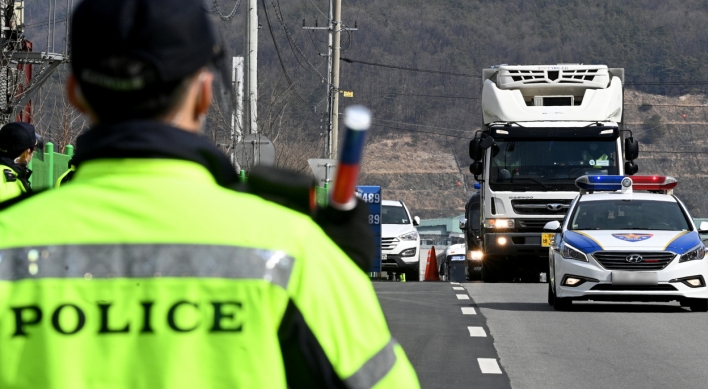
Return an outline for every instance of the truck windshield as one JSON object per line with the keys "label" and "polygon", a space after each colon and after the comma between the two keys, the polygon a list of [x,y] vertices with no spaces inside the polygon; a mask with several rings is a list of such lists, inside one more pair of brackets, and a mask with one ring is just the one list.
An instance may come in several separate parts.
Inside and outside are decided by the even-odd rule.
{"label": "truck windshield", "polygon": [[387,206],[383,205],[381,209],[381,224],[411,224],[407,213],[403,207],[399,206]]}
{"label": "truck windshield", "polygon": [[607,139],[593,141],[551,140],[515,141],[497,141],[489,150],[492,154],[489,176],[491,190],[536,190],[540,191],[559,190],[577,190],[574,185],[574,179],[584,175],[614,175],[619,174],[617,153],[615,140]]}
{"label": "truck windshield", "polygon": [[685,231],[690,229],[684,213],[676,202],[637,200],[604,200],[600,201],[587,201],[579,203],[572,217],[568,228],[572,230],[656,230]]}

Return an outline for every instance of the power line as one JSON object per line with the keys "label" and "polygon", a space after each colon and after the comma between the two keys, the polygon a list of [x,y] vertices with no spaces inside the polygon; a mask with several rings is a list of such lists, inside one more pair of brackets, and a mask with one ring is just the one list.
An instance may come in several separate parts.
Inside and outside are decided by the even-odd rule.
{"label": "power line", "polygon": [[358,93],[371,94],[375,94],[380,97],[387,98],[393,98],[397,96],[401,96],[424,97],[441,98],[458,99],[475,100],[479,100],[482,98],[480,97],[458,96],[442,95],[415,94],[395,93],[381,93],[369,91],[356,92]]}
{"label": "power line", "polygon": [[377,121],[382,121],[392,123],[405,125],[421,127],[438,129],[454,131],[467,131],[469,130],[457,129],[441,127],[426,125],[410,123],[389,120],[374,118],[371,119]]}
{"label": "power line", "polygon": [[347,58],[342,57],[341,60],[348,63],[355,63],[373,66],[395,69],[427,73],[456,76],[474,78],[481,78],[481,76],[469,74],[449,72],[422,69],[405,67],[364,61],[355,60]]}
{"label": "power line", "polygon": [[381,124],[373,123],[370,125],[373,126],[394,129],[408,131],[412,132],[425,133],[438,136],[444,136],[457,138],[462,139],[473,139],[470,137],[460,136],[445,134],[426,131],[411,129],[392,126],[385,125]]}
{"label": "power line", "polygon": [[213,0],[213,8],[212,8],[219,16],[222,21],[228,21],[232,19],[235,15],[236,12],[240,5],[242,0],[238,0],[229,14],[223,14],[218,4],[218,0]]}
{"label": "power line", "polygon": [[269,17],[265,0],[262,0],[262,2],[268,27],[279,61],[281,68],[286,79],[289,85],[292,89],[299,100],[308,105],[310,105],[300,94],[295,87],[293,82],[290,78],[288,74],[284,64],[275,38],[273,32]]}

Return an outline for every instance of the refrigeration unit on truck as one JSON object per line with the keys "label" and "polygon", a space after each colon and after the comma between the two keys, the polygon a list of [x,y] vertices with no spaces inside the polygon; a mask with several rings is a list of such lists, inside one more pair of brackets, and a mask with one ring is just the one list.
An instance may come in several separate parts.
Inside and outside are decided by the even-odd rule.
{"label": "refrigeration unit on truck", "polygon": [[485,282],[510,280],[519,270],[538,276],[547,270],[548,249],[552,235],[543,233],[546,222],[563,219],[577,191],[575,179],[584,175],[631,175],[637,172],[638,143],[628,131],[622,129],[624,69],[595,65],[562,64],[551,66],[517,66],[503,65],[483,70],[482,108],[483,112],[483,126],[470,143],[469,152],[473,161],[469,169],[481,185],[479,200],[470,206],[479,207],[479,215],[460,224],[467,235],[467,260],[482,263],[482,277]]}

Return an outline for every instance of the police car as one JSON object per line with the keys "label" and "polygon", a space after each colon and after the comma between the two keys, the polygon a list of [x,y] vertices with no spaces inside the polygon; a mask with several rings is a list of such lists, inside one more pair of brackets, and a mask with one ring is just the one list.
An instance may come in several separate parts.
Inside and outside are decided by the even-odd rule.
{"label": "police car", "polygon": [[575,181],[581,192],[573,201],[564,220],[547,222],[543,239],[550,242],[548,303],[558,310],[568,310],[576,300],[610,301],[677,301],[694,311],[708,312],[708,289],[705,284],[708,274],[708,261],[705,257],[706,249],[698,234],[708,231],[708,222],[701,223],[700,229],[696,228],[685,206],[672,194],[677,182],[675,178],[666,176],[582,176]]}

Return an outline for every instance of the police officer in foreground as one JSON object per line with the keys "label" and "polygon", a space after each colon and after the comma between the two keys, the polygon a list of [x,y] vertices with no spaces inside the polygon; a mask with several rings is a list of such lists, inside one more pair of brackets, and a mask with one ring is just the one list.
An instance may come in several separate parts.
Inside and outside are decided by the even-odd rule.
{"label": "police officer in foreground", "polygon": [[[78,139],[75,161],[78,169],[70,185],[34,196],[0,212],[0,388],[328,388],[416,388],[420,386],[402,347],[392,338],[370,281],[308,216],[249,194],[239,193],[221,186],[235,179],[229,160],[198,134],[211,101],[213,76],[207,67],[220,51],[200,0],[85,0],[77,6],[72,19],[71,56],[72,74],[66,83],[69,101],[91,117],[92,128]],[[42,217],[42,221],[28,231],[24,221]]]}
{"label": "police officer in foreground", "polygon": [[27,166],[33,157],[35,149],[41,147],[39,139],[36,135],[34,126],[28,123],[18,122],[14,122],[5,125],[0,130],[0,202],[2,202],[32,191],[30,185],[29,178],[32,172]]}

